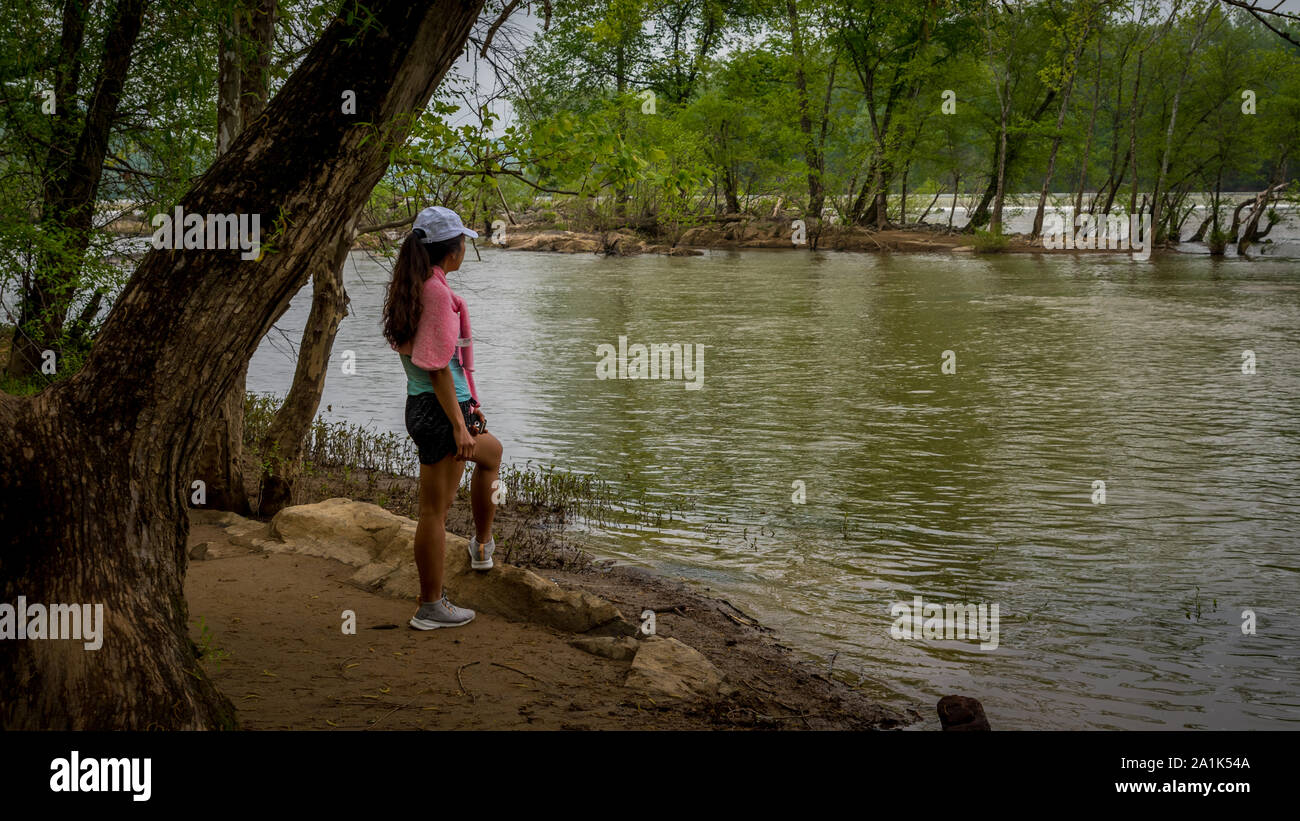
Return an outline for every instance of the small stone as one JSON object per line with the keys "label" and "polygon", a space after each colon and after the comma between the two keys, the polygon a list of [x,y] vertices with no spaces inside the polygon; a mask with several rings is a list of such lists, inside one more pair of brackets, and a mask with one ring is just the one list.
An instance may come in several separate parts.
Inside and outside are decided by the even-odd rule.
{"label": "small stone", "polygon": [[937,708],[943,731],[987,731],[991,729],[980,702],[973,698],[956,695],[947,695],[940,699]]}

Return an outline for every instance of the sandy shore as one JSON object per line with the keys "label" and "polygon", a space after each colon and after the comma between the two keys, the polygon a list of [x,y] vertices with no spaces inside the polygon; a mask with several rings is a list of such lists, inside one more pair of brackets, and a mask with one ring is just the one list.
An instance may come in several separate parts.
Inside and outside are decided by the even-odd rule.
{"label": "sandy shore", "polygon": [[[590,654],[570,645],[575,635],[535,623],[511,621],[483,611],[466,627],[422,632],[406,627],[414,604],[358,588],[347,581],[357,569],[337,561],[302,555],[260,552],[233,544],[221,528],[200,524],[191,528],[190,545],[208,542],[208,559],[192,561],[186,583],[194,641],[209,650],[203,665],[234,705],[244,729],[717,729],[721,728],[868,729],[900,727],[921,717],[883,707],[859,686],[811,667],[745,614],[723,602],[694,592],[682,583],[630,568],[537,572],[567,589],[585,589],[614,603],[626,615],[656,608],[659,636],[678,638],[703,653],[725,675],[725,696],[713,701],[657,700],[624,686],[631,663]],[[356,613],[356,635],[344,634],[341,615],[346,609]]]}

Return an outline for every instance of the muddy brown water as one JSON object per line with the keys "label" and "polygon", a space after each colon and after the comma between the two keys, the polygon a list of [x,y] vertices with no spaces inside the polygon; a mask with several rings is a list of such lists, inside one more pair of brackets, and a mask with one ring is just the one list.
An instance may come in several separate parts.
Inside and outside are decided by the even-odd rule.
{"label": "muddy brown water", "polygon": [[[595,553],[680,576],[731,600],[813,655],[866,677],[881,696],[929,715],[938,696],[955,691],[981,698],[995,728],[1300,728],[1300,274],[1294,259],[1222,260],[1179,254],[1141,263],[1127,256],[711,252],[699,258],[608,258],[485,250],[450,279],[473,310],[479,387],[490,422],[512,461],[548,464],[609,479],[621,496],[675,512],[662,523],[581,528],[575,535]],[[324,416],[402,432],[405,377],[378,330],[386,271],[359,253],[346,271],[352,313],[340,327],[322,406]],[[998,605],[998,647],[962,639],[894,638],[891,608],[920,596],[924,603]],[[601,379],[600,362],[622,335],[628,344],[704,346],[703,379]],[[294,369],[285,339],[273,332],[252,361],[249,390],[284,392]],[[298,296],[279,327],[295,342],[310,304],[309,290]],[[342,373],[348,351],[355,355],[356,374]]]}

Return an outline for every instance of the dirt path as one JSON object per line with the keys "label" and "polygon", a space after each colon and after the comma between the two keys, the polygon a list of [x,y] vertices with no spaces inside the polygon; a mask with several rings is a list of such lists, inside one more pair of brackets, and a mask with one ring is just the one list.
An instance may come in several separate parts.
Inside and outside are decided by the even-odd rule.
{"label": "dirt path", "polygon": [[[689,640],[735,683],[736,693],[716,704],[657,703],[623,685],[630,663],[591,655],[568,645],[573,636],[544,626],[508,621],[483,612],[467,627],[421,632],[406,627],[414,604],[367,592],[344,582],[356,569],[338,562],[299,555],[252,552],[226,542],[221,528],[199,525],[191,530],[190,545],[209,542],[211,558],[191,562],[186,584],[194,641],[209,650],[203,666],[235,705],[244,729],[716,729],[721,727],[860,728],[896,726],[905,718],[879,707],[862,692],[809,671],[738,612],[735,623],[676,583],[628,571],[583,574],[544,572],[566,587],[581,586],[623,600],[624,613],[665,595],[684,609],[661,616],[659,634]],[[344,610],[356,613],[356,635],[342,632]]]}

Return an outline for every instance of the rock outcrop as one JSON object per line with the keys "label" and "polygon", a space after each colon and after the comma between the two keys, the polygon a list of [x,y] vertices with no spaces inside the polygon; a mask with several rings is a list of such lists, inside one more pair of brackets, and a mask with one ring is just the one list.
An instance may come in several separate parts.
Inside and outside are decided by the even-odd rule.
{"label": "rock outcrop", "polygon": [[535,232],[521,232],[512,237],[508,233],[506,239],[506,247],[512,250],[535,251],[548,251],[566,253],[594,253],[601,250],[601,243],[599,237],[591,234],[582,234],[570,231],[546,230]]}
{"label": "rock outcrop", "polygon": [[[334,497],[315,504],[292,506],[281,510],[268,525],[231,514],[197,510],[191,512],[192,521],[223,527],[230,541],[253,550],[292,553],[336,560],[357,569],[347,581],[364,589],[404,599],[413,599],[418,591],[418,577],[412,553],[416,522],[369,503]],[[448,596],[457,604],[513,620],[544,624],[568,632],[630,635],[635,630],[613,604],[585,591],[568,591],[532,572],[497,561],[493,570],[482,572],[469,568],[467,540],[450,533],[446,534],[445,585]]]}

